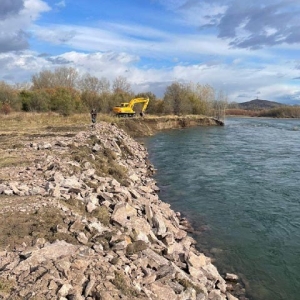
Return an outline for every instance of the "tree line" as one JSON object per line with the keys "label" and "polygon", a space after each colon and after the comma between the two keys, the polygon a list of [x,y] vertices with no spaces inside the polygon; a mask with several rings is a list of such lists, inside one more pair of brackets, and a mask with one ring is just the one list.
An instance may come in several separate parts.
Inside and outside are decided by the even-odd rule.
{"label": "tree line", "polygon": [[221,92],[217,92],[209,85],[202,85],[199,83],[186,83],[174,82],[167,86],[164,95],[161,99],[151,92],[134,94],[130,84],[125,77],[119,76],[111,82],[105,77],[100,78],[93,76],[88,73],[80,75],[76,69],[71,67],[61,67],[52,71],[48,70],[44,70],[32,76],[30,83],[22,84],[10,85],[4,81],[0,81],[0,112],[7,114],[13,111],[38,112],[47,112],[51,111],[66,115],[86,112],[94,108],[101,113],[111,113],[113,107],[123,102],[129,102],[131,98],[140,97],[147,97],[150,99],[147,113],[160,115],[165,114],[185,115],[188,114],[201,114],[221,118],[227,102],[227,97]]}
{"label": "tree line", "polygon": [[233,108],[226,109],[226,115],[237,116],[241,116],[260,117],[281,118],[300,118],[300,106],[294,105],[295,106],[284,105],[286,106],[282,106],[268,109],[252,110],[247,110],[243,109]]}

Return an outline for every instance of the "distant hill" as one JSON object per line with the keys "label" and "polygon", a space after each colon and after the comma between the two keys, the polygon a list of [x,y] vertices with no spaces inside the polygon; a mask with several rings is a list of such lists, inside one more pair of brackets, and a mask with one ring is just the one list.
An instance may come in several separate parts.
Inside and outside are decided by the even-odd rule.
{"label": "distant hill", "polygon": [[270,109],[283,106],[286,106],[286,104],[284,104],[277,102],[265,100],[255,99],[256,100],[246,101],[248,102],[239,103],[239,107],[240,109],[251,110],[255,110]]}

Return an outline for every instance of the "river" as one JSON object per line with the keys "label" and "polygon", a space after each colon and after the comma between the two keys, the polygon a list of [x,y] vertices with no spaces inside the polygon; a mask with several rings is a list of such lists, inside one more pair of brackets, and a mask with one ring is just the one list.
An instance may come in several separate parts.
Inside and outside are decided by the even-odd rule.
{"label": "river", "polygon": [[163,201],[170,203],[173,210],[179,211],[190,220],[196,232],[193,237],[198,241],[198,249],[212,257],[221,274],[227,272],[237,273],[244,281],[249,299],[254,300],[300,300],[300,120],[285,119],[227,118],[224,127],[195,127],[186,129],[165,131],[143,140],[148,150],[150,160],[158,170],[155,177],[161,190],[160,197]]}

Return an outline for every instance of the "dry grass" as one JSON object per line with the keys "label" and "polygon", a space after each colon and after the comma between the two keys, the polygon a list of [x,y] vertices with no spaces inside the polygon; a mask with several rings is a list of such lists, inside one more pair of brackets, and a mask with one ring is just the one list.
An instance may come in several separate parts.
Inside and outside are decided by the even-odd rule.
{"label": "dry grass", "polygon": [[99,206],[101,207],[98,207],[94,210],[91,212],[91,216],[96,217],[103,225],[108,226],[110,222],[110,215],[108,211],[107,207],[103,206]]}
{"label": "dry grass", "polygon": [[[54,132],[65,131],[79,131],[85,129],[91,125],[91,121],[89,113],[83,114],[76,114],[68,116],[63,116],[53,112],[47,113],[30,113],[20,112],[18,113],[13,113],[6,115],[1,115],[0,120],[0,134],[4,134],[6,135],[10,133],[21,134],[27,134],[40,133],[44,131],[48,132],[49,130]],[[102,121],[119,123],[119,119],[110,115],[98,114],[97,121]]]}
{"label": "dry grass", "polygon": [[[42,113],[33,113],[19,112],[6,115],[0,115],[0,139],[2,135],[6,138],[10,138],[13,136],[28,136],[36,134],[46,136],[51,136],[71,133],[75,134],[80,131],[89,129],[91,123],[90,114],[88,113],[76,114],[68,116],[63,116],[54,112]],[[132,136],[141,136],[154,134],[153,122],[159,120],[173,120],[184,117],[190,120],[198,119],[204,117],[199,115],[189,115],[185,116],[165,115],[161,116],[153,115],[147,115],[142,118],[138,116],[131,118],[119,118],[113,115],[103,114],[98,114],[97,118],[97,122],[102,121],[116,124]]]}
{"label": "dry grass", "polygon": [[126,276],[120,271],[115,271],[115,277],[112,281],[112,282],[117,288],[117,289],[121,291],[123,295],[125,295],[129,297],[138,297],[140,296],[137,290],[136,290],[132,287],[130,285]]}
{"label": "dry grass", "polygon": [[77,213],[81,215],[82,216],[90,217],[94,217],[98,219],[103,225],[108,226],[110,221],[110,215],[107,207],[103,206],[98,207],[90,213],[87,212],[85,204],[81,201],[74,198],[72,198],[68,200],[60,200],[61,202],[62,203],[72,211]]}
{"label": "dry grass", "polygon": [[[74,160],[79,163],[83,164],[88,161],[95,169],[98,176],[102,176],[104,177],[109,175],[114,178],[122,184],[126,186],[128,185],[127,178],[127,169],[116,162],[116,154],[112,150],[103,147],[100,151],[94,152],[91,150],[93,145],[96,143],[101,145],[103,143],[95,137],[91,136],[90,142],[90,146],[85,146],[75,147],[71,146],[71,154]],[[91,154],[93,154],[96,159],[92,159]],[[87,182],[88,186],[91,183]]]}
{"label": "dry grass", "polygon": [[[5,278],[1,277],[0,278],[0,298],[2,293],[3,296],[3,294],[8,296],[13,288],[16,286],[16,282],[12,281],[14,280],[9,280]],[[1,297],[0,299],[2,299]]]}
{"label": "dry grass", "polygon": [[0,168],[10,167],[17,166],[26,166],[28,162],[24,161],[24,158],[16,156],[10,156],[5,153],[0,158]]}
{"label": "dry grass", "polygon": [[[64,220],[66,216],[60,209],[56,208],[53,204],[49,206],[37,209],[33,208],[38,204],[40,200],[34,197],[16,197],[18,196],[4,197],[0,196],[0,210],[4,210],[0,215],[0,219],[5,218],[0,227],[0,251],[6,249],[12,250],[16,247],[20,246],[24,242],[28,245],[32,245],[37,238],[45,238],[48,242],[53,242],[56,240],[64,240],[69,243],[74,244],[79,244],[74,233],[69,231],[65,232],[61,232],[57,230],[57,226],[66,227]],[[110,215],[107,208],[103,206],[99,207],[90,213],[87,212],[83,202],[75,199],[71,199],[69,200],[59,200],[62,204],[70,209],[74,213],[89,217],[96,217],[100,222],[106,226],[108,226],[110,221]]]}
{"label": "dry grass", "polygon": [[[11,250],[25,242],[30,245],[38,238],[44,238],[49,241],[52,242],[58,239],[62,239],[73,244],[78,244],[78,242],[72,234],[63,234],[56,231],[55,229],[57,225],[65,226],[61,213],[56,207],[49,207],[30,212],[12,211],[5,213],[5,223],[2,224],[0,238],[0,249],[4,249],[8,247]],[[34,199],[27,198],[25,201],[34,201]]]}

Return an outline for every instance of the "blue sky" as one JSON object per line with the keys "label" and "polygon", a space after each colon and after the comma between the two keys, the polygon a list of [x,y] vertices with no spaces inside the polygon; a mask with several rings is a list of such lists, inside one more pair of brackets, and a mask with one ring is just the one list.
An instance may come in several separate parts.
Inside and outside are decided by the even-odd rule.
{"label": "blue sky", "polygon": [[32,75],[46,69],[54,69],[61,66],[74,67],[82,74],[87,72],[94,76],[108,78],[111,82],[118,76],[126,76],[135,93],[150,91],[161,97],[166,87],[175,81],[208,84],[227,95],[229,101],[242,102],[257,98],[288,103],[300,103],[300,0],[255,0],[251,1],[233,0],[91,0],[0,0],[0,79],[10,83],[29,82]]}

